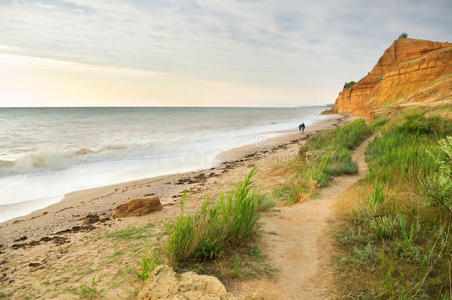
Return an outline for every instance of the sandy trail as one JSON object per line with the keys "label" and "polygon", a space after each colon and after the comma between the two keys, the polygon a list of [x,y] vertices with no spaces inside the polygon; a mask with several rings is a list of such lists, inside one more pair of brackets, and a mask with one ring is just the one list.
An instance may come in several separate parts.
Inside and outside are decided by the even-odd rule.
{"label": "sandy trail", "polygon": [[237,287],[239,291],[252,291],[266,299],[330,299],[334,297],[332,290],[332,274],[330,265],[330,259],[333,252],[331,231],[336,218],[334,208],[338,196],[349,187],[365,176],[367,168],[364,158],[364,153],[370,140],[369,138],[354,151],[353,158],[359,166],[359,172],[355,175],[342,176],[335,178],[329,186],[321,190],[320,197],[289,207],[283,207],[278,215],[267,216],[262,219],[264,234],[260,247],[269,258],[271,264],[280,270],[275,283],[264,279],[243,282]]}

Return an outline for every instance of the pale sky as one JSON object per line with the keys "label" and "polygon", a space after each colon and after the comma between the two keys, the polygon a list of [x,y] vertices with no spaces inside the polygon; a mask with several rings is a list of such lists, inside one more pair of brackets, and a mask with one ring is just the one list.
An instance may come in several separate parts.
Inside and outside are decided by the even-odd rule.
{"label": "pale sky", "polygon": [[287,106],[320,105],[333,103],[345,81],[358,80],[369,71],[384,51],[400,33],[407,32],[410,37],[440,41],[452,41],[452,0],[414,1],[358,1],[212,0],[43,0],[0,0],[0,106],[266,106]]}

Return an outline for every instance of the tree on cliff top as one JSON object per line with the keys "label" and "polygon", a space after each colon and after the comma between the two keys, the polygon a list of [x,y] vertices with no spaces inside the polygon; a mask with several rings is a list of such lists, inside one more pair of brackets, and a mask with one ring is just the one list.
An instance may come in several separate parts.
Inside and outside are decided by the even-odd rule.
{"label": "tree on cliff top", "polygon": [[408,36],[408,34],[407,33],[403,33],[398,37],[401,38],[407,38]]}

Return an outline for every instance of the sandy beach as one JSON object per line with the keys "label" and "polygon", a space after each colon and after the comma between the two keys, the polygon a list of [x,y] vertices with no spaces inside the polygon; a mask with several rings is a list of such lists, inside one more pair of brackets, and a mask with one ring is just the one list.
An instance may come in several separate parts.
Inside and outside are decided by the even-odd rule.
{"label": "sandy beach", "polygon": [[[103,259],[116,253],[129,251],[131,246],[128,242],[121,244],[102,237],[134,225],[136,228],[152,223],[152,231],[156,234],[149,237],[148,243],[160,239],[158,232],[162,230],[164,222],[168,222],[179,214],[179,200],[183,192],[187,191],[187,211],[197,210],[205,196],[214,197],[223,191],[229,189],[248,172],[251,167],[257,166],[256,183],[264,191],[278,183],[278,176],[273,176],[272,170],[275,165],[291,158],[297,153],[300,146],[313,133],[332,128],[353,118],[345,115],[330,115],[327,119],[317,122],[302,134],[296,130],[285,132],[276,137],[267,138],[263,135],[256,138],[256,143],[227,151],[221,154],[222,163],[217,167],[205,170],[144,179],[69,193],[59,202],[25,216],[13,219],[0,224],[0,283],[5,287],[4,294],[22,289],[34,297],[54,298],[64,294],[70,299],[70,288],[74,283],[87,282],[95,275],[101,287],[106,289],[107,298],[127,298],[129,292],[140,286],[139,282],[129,283],[127,288],[111,284],[112,278],[116,278],[119,264],[125,268],[136,268],[139,255],[144,246],[135,245],[135,254],[122,257],[118,265],[106,263]],[[114,207],[131,199],[155,194],[160,197],[164,210],[141,217],[133,217],[116,219],[110,218]],[[14,293],[13,299],[21,299],[21,293]],[[82,268],[89,270],[81,273]],[[72,278],[66,280],[60,278]]]}

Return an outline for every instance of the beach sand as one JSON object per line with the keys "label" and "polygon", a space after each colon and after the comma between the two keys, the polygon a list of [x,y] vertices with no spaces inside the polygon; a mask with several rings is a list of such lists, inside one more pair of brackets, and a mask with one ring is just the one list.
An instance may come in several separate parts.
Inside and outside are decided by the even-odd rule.
{"label": "beach sand", "polygon": [[[69,193],[59,202],[25,216],[13,219],[0,224],[0,294],[10,295],[11,299],[19,299],[28,293],[32,298],[58,298],[62,295],[69,299],[76,294],[77,287],[84,283],[89,284],[94,276],[98,282],[98,286],[104,288],[106,299],[128,298],[139,288],[140,284],[131,268],[137,268],[144,247],[160,240],[159,232],[163,231],[163,223],[170,221],[180,214],[179,201],[184,191],[187,191],[186,211],[190,212],[199,208],[205,196],[215,197],[225,190],[231,189],[235,183],[243,178],[253,166],[258,166],[258,172],[255,177],[256,184],[264,191],[269,190],[285,178],[271,173],[275,165],[294,157],[305,140],[315,132],[332,128],[353,118],[345,115],[331,115],[327,118],[308,127],[304,133],[300,133],[296,130],[285,132],[280,136],[269,138],[263,135],[256,138],[256,143],[227,151],[220,155],[222,162],[218,167],[205,170],[144,179]],[[134,217],[115,219],[111,218],[112,208],[134,198],[142,197],[148,195],[158,195],[165,209],[142,217]],[[116,240],[113,234],[131,226],[138,228],[150,228],[142,239]],[[141,240],[146,240],[146,245],[140,244]]]}

